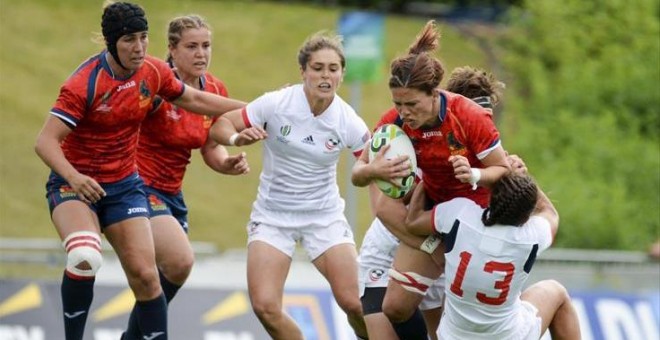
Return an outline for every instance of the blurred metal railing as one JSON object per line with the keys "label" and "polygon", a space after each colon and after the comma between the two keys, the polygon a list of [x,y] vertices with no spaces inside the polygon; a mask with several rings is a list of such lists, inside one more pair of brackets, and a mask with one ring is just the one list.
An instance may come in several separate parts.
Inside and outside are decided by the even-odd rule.
{"label": "blurred metal railing", "polygon": [[[0,263],[24,263],[54,265],[65,264],[66,256],[59,240],[55,239],[35,238],[0,238]],[[219,251],[214,244],[207,242],[190,242],[196,256],[209,256],[218,255]],[[114,255],[113,247],[104,239],[102,242],[102,250],[105,255]]]}
{"label": "blurred metal railing", "polygon": [[538,260],[544,262],[568,262],[613,264],[642,264],[651,261],[650,257],[645,253],[637,251],[602,250],[593,250],[562,248],[550,248],[540,255]]}
{"label": "blurred metal railing", "polygon": [[[569,249],[550,248],[539,256],[531,272],[528,284],[547,279],[554,279],[560,281],[570,290],[604,290],[628,292],[660,290],[660,262],[652,259],[642,252],[626,251]],[[0,238],[0,264],[16,264],[58,266],[64,265],[66,257],[58,239]],[[216,259],[234,264],[239,263],[242,268],[247,257],[245,248],[220,250],[213,244],[206,242],[191,242],[197,259]],[[110,245],[104,240],[103,248],[104,256],[109,259],[116,256]],[[295,252],[294,261],[310,261],[302,252]]]}

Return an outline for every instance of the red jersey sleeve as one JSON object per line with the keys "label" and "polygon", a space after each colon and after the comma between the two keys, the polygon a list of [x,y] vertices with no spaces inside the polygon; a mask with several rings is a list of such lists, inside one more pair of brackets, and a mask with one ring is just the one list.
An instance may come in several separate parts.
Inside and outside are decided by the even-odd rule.
{"label": "red jersey sleeve", "polygon": [[181,80],[177,79],[174,73],[167,63],[159,59],[148,56],[147,59],[147,64],[155,69],[159,78],[158,89],[156,94],[168,101],[172,101],[180,97],[183,93],[185,89],[184,83]]}
{"label": "red jersey sleeve", "polygon": [[[208,73],[206,73],[204,78],[204,82],[203,87],[207,93],[208,92],[218,94],[224,97],[229,97],[227,88],[223,82],[219,79]],[[212,119],[212,123],[215,123],[219,118],[219,116],[213,116]]]}
{"label": "red jersey sleeve", "polygon": [[461,140],[476,156],[480,160],[487,156],[491,151],[500,145],[500,135],[493,121],[490,112],[466,97],[456,95],[451,106],[451,110],[456,116],[459,127],[463,133],[458,136]]}
{"label": "red jersey sleeve", "polygon": [[84,116],[86,111],[86,98],[79,94],[87,92],[81,87],[80,82],[74,82],[70,79],[61,87],[59,95],[51,111],[52,114],[60,119],[68,126],[73,129]]}
{"label": "red jersey sleeve", "polygon": [[90,58],[81,64],[76,70],[65,82],[60,89],[59,95],[50,113],[61,119],[67,125],[72,128],[76,127],[81,119],[83,118],[88,110],[88,97],[97,90],[94,88],[88,88],[90,77],[96,80],[101,68],[99,62],[103,54],[100,54]]}

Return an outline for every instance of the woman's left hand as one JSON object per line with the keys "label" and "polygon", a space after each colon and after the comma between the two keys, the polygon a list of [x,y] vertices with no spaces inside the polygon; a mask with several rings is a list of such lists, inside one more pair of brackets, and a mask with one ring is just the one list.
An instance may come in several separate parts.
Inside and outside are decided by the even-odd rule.
{"label": "woman's left hand", "polygon": [[239,175],[246,174],[250,171],[249,165],[247,161],[246,154],[244,151],[236,155],[227,156],[223,164],[224,171],[222,173],[230,175]]}
{"label": "woman's left hand", "polygon": [[467,158],[463,156],[457,155],[451,155],[448,160],[452,164],[454,171],[455,178],[464,183],[470,183],[472,176],[471,167]]}

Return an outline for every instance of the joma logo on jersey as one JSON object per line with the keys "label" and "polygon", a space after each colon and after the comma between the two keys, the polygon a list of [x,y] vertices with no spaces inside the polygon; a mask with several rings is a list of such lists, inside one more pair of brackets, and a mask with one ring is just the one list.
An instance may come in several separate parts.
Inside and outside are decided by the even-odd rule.
{"label": "joma logo on jersey", "polygon": [[442,132],[440,131],[427,131],[423,132],[422,138],[428,138],[438,136],[442,136]]}
{"label": "joma logo on jersey", "polygon": [[119,86],[118,87],[116,91],[117,92],[121,92],[121,91],[129,88],[137,86],[134,80],[133,80],[129,82]]}
{"label": "joma logo on jersey", "polygon": [[141,207],[135,207],[131,208],[128,208],[127,213],[129,215],[134,214],[145,213],[149,212],[147,210],[147,208]]}

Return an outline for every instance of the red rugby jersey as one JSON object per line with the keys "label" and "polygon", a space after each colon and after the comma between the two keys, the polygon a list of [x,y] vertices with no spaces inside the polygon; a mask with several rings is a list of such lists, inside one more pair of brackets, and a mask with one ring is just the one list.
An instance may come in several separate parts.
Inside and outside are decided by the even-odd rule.
{"label": "red rugby jersey", "polygon": [[[205,143],[208,137],[210,127],[217,117],[213,118],[191,113],[168,102],[157,99],[154,103],[154,111],[150,113],[142,124],[138,146],[137,162],[140,175],[147,185],[171,194],[177,194],[181,189],[186,167],[190,163],[191,151],[202,147]],[[207,92],[227,96],[227,90],[223,82],[207,73],[201,79],[201,88]]]}
{"label": "red rugby jersey", "polygon": [[65,157],[78,171],[93,178],[100,183],[114,182],[126,177],[136,171],[135,152],[136,154],[139,126],[151,108],[152,100],[158,95],[169,100],[174,100],[183,94],[184,87],[164,61],[147,55],[141,68],[126,79],[115,78],[105,57],[107,52],[103,51],[85,62],[70,76],[61,88],[59,96],[51,110],[51,114],[57,117],[74,130],[65,137],[61,145]]}
{"label": "red rugby jersey", "polygon": [[472,167],[483,168],[484,166],[479,159],[484,157],[495,148],[500,145],[499,133],[494,124],[490,112],[466,97],[442,90],[440,97],[441,102],[439,116],[442,124],[434,128],[413,130],[401,121],[395,107],[383,114],[376,127],[386,124],[396,124],[402,127],[411,140],[415,150],[417,159],[417,166],[421,169],[427,195],[437,204],[458,197],[468,197],[483,207],[487,207],[489,200],[489,190],[481,186],[473,191],[470,184],[461,182],[455,178],[453,168],[448,159],[450,155],[461,155],[467,158]]}

